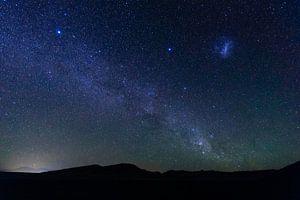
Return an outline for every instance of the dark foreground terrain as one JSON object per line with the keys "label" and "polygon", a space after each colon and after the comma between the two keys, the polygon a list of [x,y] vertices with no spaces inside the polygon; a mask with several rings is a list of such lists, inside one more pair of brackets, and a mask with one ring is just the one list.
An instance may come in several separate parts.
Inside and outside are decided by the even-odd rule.
{"label": "dark foreground terrain", "polygon": [[202,171],[197,172],[175,171],[171,171],[164,173],[150,172],[129,164],[122,164],[104,167],[95,165],[42,173],[38,174],[24,173],[16,173],[0,172],[0,200],[13,199],[122,199],[126,198],[135,199],[288,199],[300,199],[300,162],[299,162],[278,170],[271,170],[247,172],[236,172],[228,173],[224,172]]}

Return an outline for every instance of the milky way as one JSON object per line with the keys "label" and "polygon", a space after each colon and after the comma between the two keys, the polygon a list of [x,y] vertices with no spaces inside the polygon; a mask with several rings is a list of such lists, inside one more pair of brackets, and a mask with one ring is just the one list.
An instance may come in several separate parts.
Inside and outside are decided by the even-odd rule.
{"label": "milky way", "polygon": [[43,169],[57,169],[90,164],[106,165],[124,162],[131,163],[150,170],[184,169],[189,170],[209,169],[226,171],[277,168],[300,159],[300,60],[299,1],[270,1],[266,4],[259,1],[168,1],[164,2],[130,1],[18,1],[0,1],[0,169],[13,169],[24,167]]}

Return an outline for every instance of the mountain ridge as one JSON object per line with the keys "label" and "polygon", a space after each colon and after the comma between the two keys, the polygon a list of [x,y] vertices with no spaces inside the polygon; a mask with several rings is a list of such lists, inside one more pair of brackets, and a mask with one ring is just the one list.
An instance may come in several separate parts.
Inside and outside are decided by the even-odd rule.
{"label": "mountain ridge", "polygon": [[146,171],[148,172],[164,174],[175,173],[243,173],[260,172],[279,171],[287,170],[292,169],[299,169],[300,171],[300,161],[298,161],[291,164],[290,164],[278,169],[268,169],[256,170],[252,170],[246,171],[248,170],[240,171],[228,171],[208,170],[198,170],[194,171],[188,170],[168,170],[164,172],[154,171],[148,170],[141,168],[136,165],[129,163],[122,163],[110,165],[102,166],[103,165],[94,164],[82,166],[67,168],[43,172],[41,173],[57,172],[71,170],[94,168],[94,169],[98,168],[99,169],[111,169],[115,168],[116,169],[129,168],[133,169]]}
{"label": "mountain ridge", "polygon": [[267,172],[282,171],[295,170],[299,169],[300,171],[300,161],[298,161],[283,167],[279,169],[265,169],[261,170],[243,171],[230,171],[204,170],[198,170],[194,171],[186,170],[168,170],[164,172],[154,171],[148,170],[141,168],[136,165],[129,163],[122,163],[104,166],[98,164],[94,164],[75,167],[66,168],[55,170],[50,170],[42,168],[21,167],[11,170],[1,170],[0,172],[5,173],[31,173],[50,174],[57,173],[70,172],[91,171],[89,172],[103,170],[103,171],[110,170],[116,170],[116,171],[120,170],[120,171],[124,170],[128,172],[142,171],[145,172],[159,174],[164,175],[180,173],[185,174],[190,174],[213,173],[222,173],[227,174],[242,173],[260,173]]}
{"label": "mountain ridge", "polygon": [[184,199],[200,194],[208,199],[249,199],[299,199],[300,162],[297,162],[283,168],[276,170],[246,171],[242,172],[197,171],[171,170],[163,173],[157,172],[151,172],[140,168],[132,164],[123,163],[109,166],[91,165],[53,171],[40,173],[27,173],[5,172],[0,172],[0,185],[1,191],[0,196],[5,194],[6,199],[25,199],[35,199],[41,199],[40,197],[52,199],[76,199],[79,197],[82,199],[92,196],[99,198],[107,197],[107,199],[121,199],[125,196],[131,199],[141,199],[141,197],[150,197],[150,199],[161,199],[161,197],[171,197],[174,199]]}

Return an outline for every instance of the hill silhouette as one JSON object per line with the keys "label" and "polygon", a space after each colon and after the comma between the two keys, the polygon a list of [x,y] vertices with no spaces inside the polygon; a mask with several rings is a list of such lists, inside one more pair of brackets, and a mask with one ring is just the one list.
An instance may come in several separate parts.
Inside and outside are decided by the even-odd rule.
{"label": "hill silhouette", "polygon": [[92,165],[86,166],[67,169],[60,170],[48,172],[41,174],[45,177],[50,178],[55,178],[59,177],[61,179],[71,178],[72,179],[102,179],[108,180],[106,179],[115,180],[140,180],[151,179],[155,177],[158,178],[159,172],[152,172],[142,169],[141,169],[136,166],[132,164],[123,163],[121,164],[113,165],[102,167],[104,166],[96,165]]}
{"label": "hill silhouette", "polygon": [[78,198],[87,199],[94,197],[99,198],[119,198],[129,197],[133,199],[143,199],[147,198],[154,199],[170,198],[175,199],[188,199],[197,196],[201,198],[218,199],[300,199],[300,162],[298,162],[278,170],[247,171],[233,172],[201,171],[192,172],[186,171],[176,171],[172,170],[164,173],[147,171],[131,164],[121,164],[106,166],[93,165],[40,173],[18,173],[0,172],[0,199],[55,199],[59,198],[68,199]]}

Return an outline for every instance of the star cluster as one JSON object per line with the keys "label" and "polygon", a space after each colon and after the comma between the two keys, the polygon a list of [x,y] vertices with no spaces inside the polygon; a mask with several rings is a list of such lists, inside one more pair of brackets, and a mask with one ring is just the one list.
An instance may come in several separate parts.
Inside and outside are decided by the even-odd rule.
{"label": "star cluster", "polygon": [[106,0],[96,1],[31,1],[7,0],[0,3],[0,169],[13,169],[28,167],[50,170],[90,164],[106,165],[127,162],[152,170],[184,169],[189,170],[209,169],[230,171],[278,168],[300,159],[300,23],[300,3],[296,1],[230,1],[166,1],[158,2],[133,0],[115,1]]}

